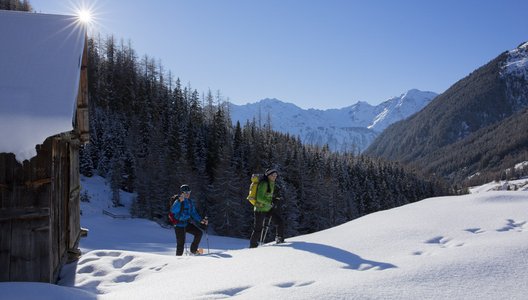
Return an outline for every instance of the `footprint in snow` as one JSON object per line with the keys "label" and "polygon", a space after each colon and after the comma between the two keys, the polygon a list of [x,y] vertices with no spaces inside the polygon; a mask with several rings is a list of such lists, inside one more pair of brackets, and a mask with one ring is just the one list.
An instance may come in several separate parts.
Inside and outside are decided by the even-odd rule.
{"label": "footprint in snow", "polygon": [[442,236],[437,236],[426,241],[425,243],[430,244],[436,244],[442,248],[446,248],[459,247],[464,245],[465,244],[461,242],[457,242],[450,238]]}
{"label": "footprint in snow", "polygon": [[220,297],[225,298],[237,296],[241,294],[244,291],[252,287],[250,286],[241,286],[243,287],[238,287],[227,289],[220,290],[212,292],[205,296],[212,297],[216,297],[214,298]]}
{"label": "footprint in snow", "polygon": [[[457,241],[452,239],[452,238],[441,236],[437,236],[425,241],[424,243],[429,244],[436,245],[440,248],[446,249],[447,248],[451,248],[464,246],[464,242],[457,242]],[[411,253],[411,254],[415,256],[429,256],[434,255],[437,253],[434,251],[427,251],[417,250]]]}
{"label": "footprint in snow", "polygon": [[169,264],[167,264],[167,263],[160,266],[156,266],[148,268],[151,270],[157,271],[160,271]]}
{"label": "footprint in snow", "polygon": [[116,277],[113,281],[117,283],[128,283],[133,282],[138,275],[139,274],[134,274],[132,275],[120,275]]}
{"label": "footprint in snow", "polygon": [[114,257],[118,257],[122,254],[120,252],[114,251],[109,251],[111,252],[105,251],[99,251],[94,254],[100,257],[109,256]]}
{"label": "footprint in snow", "polygon": [[115,268],[119,269],[123,267],[131,261],[132,261],[134,257],[132,256],[125,256],[127,257],[116,259],[113,262],[114,269]]}
{"label": "footprint in snow", "polygon": [[465,231],[476,234],[479,234],[485,232],[485,231],[480,228],[468,228],[463,231]]}
{"label": "footprint in snow", "polygon": [[85,258],[87,259],[83,259],[77,263],[79,264],[77,265],[82,265],[87,263],[90,262],[95,261],[101,259],[99,258]]}
{"label": "footprint in snow", "polygon": [[82,268],[77,271],[77,273],[82,274],[86,273],[90,273],[94,272],[95,268],[92,266],[86,266]]}
{"label": "footprint in snow", "polygon": [[281,288],[282,288],[301,287],[310,285],[316,282],[314,281],[299,282],[292,281],[290,282],[286,282],[277,284],[274,286]]}
{"label": "footprint in snow", "polygon": [[143,269],[140,267],[133,267],[123,270],[123,273],[132,273],[137,272]]}
{"label": "footprint in snow", "polygon": [[523,232],[527,227],[527,223],[526,221],[516,222],[516,221],[512,219],[508,219],[507,221],[507,225],[499,229],[496,230],[499,232],[505,232],[510,231]]}

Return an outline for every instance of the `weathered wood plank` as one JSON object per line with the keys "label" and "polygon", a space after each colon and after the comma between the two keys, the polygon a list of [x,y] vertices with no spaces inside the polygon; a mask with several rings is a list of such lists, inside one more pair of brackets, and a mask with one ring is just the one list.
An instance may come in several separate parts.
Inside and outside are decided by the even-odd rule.
{"label": "weathered wood plank", "polygon": [[87,40],[85,40],[85,47],[84,52],[82,58],[82,65],[80,75],[79,87],[78,91],[77,100],[76,116],[75,125],[75,130],[79,138],[80,142],[84,144],[89,142],[89,120],[88,103],[89,99],[88,94],[88,80],[87,67],[88,63],[87,48]]}
{"label": "weathered wood plank", "polygon": [[51,178],[40,178],[42,179],[38,179],[31,181],[26,181],[25,184],[27,187],[32,188],[36,188],[41,186],[42,185],[46,184],[50,184],[52,180]]}
{"label": "weathered wood plank", "polygon": [[80,192],[81,188],[80,183],[79,156],[79,143],[70,143],[69,155],[70,159],[70,168],[69,185],[70,191],[68,199],[69,223],[69,241],[68,248],[77,250],[81,234],[80,219]]}
{"label": "weathered wood plank", "polygon": [[45,217],[36,219],[16,221],[12,222],[11,257],[11,263],[9,271],[10,281],[34,281],[53,282],[50,265],[49,250],[49,228],[46,228],[49,222],[49,218]]}
{"label": "weathered wood plank", "polygon": [[0,281],[9,281],[10,258],[11,236],[11,221],[0,221]]}
{"label": "weathered wood plank", "polygon": [[50,212],[49,208],[41,208],[29,207],[27,208],[12,208],[0,209],[0,221],[5,222],[3,221],[22,220],[27,220],[37,218],[49,217]]}

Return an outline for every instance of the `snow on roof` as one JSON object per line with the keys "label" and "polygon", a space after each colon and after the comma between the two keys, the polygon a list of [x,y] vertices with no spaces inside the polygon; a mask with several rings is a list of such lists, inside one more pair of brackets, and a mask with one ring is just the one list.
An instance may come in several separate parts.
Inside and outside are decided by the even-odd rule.
{"label": "snow on roof", "polygon": [[85,38],[86,26],[80,23],[76,16],[55,15],[8,11],[0,11],[0,34],[2,41],[0,56],[0,152],[14,153],[19,161],[36,156],[35,146],[44,142],[47,137],[72,130],[75,106],[79,83],[82,56]]}

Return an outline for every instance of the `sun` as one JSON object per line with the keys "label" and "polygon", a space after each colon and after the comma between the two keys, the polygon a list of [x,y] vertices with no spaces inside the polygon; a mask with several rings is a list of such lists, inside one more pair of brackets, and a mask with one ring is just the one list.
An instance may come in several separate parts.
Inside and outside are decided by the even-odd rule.
{"label": "sun", "polygon": [[101,7],[98,6],[98,0],[68,0],[69,11],[70,11],[69,15],[73,15],[76,20],[77,25],[85,27],[89,32],[93,32],[97,31],[101,26],[100,20]]}
{"label": "sun", "polygon": [[77,16],[80,22],[84,23],[89,24],[93,21],[92,13],[90,10],[84,9],[82,9],[77,12]]}

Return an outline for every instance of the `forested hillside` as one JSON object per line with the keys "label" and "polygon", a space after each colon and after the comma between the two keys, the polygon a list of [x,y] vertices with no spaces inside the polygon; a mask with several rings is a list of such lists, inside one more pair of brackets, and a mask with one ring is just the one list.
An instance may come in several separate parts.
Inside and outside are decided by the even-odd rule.
{"label": "forested hillside", "polygon": [[252,207],[246,199],[250,175],[255,172],[263,172],[265,168],[274,167],[279,170],[280,204],[287,221],[287,236],[325,229],[372,212],[405,204],[444,193],[438,184],[426,180],[404,170],[401,166],[366,157],[332,153],[327,149],[306,147],[295,137],[275,132],[265,125],[261,128],[254,123],[231,125],[226,101],[219,92],[201,95],[188,84],[184,86],[151,57],[138,58],[130,43],[116,42],[113,37],[89,39],[89,81],[91,142],[82,151],[82,172],[87,176],[97,173],[110,180],[114,194],[114,205],[119,205],[119,188],[138,193],[132,213],[137,216],[165,222],[170,196],[178,191],[180,184],[190,184],[201,214],[208,215],[215,232],[223,235],[248,237],[252,221]]}
{"label": "forested hillside", "polygon": [[426,158],[430,161],[417,160],[416,164],[426,166],[424,172],[436,172],[446,175],[453,182],[467,186],[473,186],[499,179],[506,180],[528,175],[528,168],[512,168],[517,164],[528,160],[528,108],[522,112],[514,115],[501,122],[481,129],[464,139],[432,153]]}
{"label": "forested hillside", "polygon": [[516,178],[514,173],[506,174],[505,170],[526,160],[526,141],[528,137],[528,128],[525,120],[526,114],[521,114],[528,105],[528,68],[525,62],[528,55],[528,42],[515,49],[505,52],[459,81],[442,94],[437,97],[421,111],[405,120],[394,124],[385,130],[366,151],[364,154],[402,162],[431,174],[435,174],[448,180],[453,184],[467,186],[473,184],[482,184],[490,180]]}

